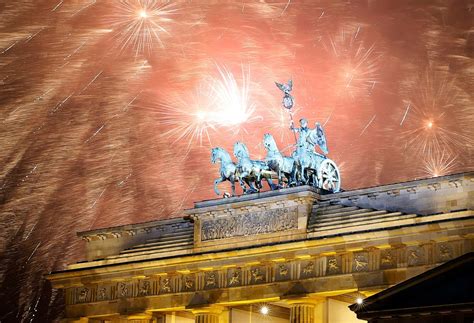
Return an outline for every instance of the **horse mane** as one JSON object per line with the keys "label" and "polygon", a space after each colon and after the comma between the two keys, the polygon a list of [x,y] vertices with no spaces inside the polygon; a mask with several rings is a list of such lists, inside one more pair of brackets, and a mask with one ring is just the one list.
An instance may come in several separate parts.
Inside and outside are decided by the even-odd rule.
{"label": "horse mane", "polygon": [[250,156],[247,146],[244,143],[240,142],[236,142],[234,145],[234,154],[235,152],[235,146],[240,147],[239,149],[243,150],[245,153],[247,158],[248,157]]}
{"label": "horse mane", "polygon": [[221,159],[226,159],[225,161],[233,162],[232,161],[230,154],[224,149],[220,147],[216,147],[213,149],[215,149],[222,154]]}
{"label": "horse mane", "polygon": [[266,139],[267,138],[271,138],[271,141],[273,145],[275,151],[279,151],[278,147],[274,138],[271,134],[268,133],[264,135]]}

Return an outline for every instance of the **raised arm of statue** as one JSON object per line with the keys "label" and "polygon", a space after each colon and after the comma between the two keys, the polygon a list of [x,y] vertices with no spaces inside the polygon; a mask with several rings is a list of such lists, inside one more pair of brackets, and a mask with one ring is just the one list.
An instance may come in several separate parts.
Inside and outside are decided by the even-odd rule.
{"label": "raised arm of statue", "polygon": [[290,130],[294,131],[296,133],[300,132],[301,129],[293,126],[295,125],[292,123],[290,125]]}

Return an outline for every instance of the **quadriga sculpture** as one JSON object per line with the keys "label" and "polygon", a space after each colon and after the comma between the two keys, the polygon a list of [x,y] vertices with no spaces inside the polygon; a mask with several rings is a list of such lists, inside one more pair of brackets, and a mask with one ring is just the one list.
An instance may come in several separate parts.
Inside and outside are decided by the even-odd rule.
{"label": "quadriga sculpture", "polygon": [[286,177],[288,186],[296,186],[296,164],[294,158],[285,156],[281,154],[272,135],[268,133],[264,135],[264,139],[263,143],[265,148],[267,151],[267,155],[265,159],[265,162],[269,168],[271,170],[277,173],[279,186],[283,188],[283,176]]}
{"label": "quadriga sculpture", "polygon": [[[237,175],[244,193],[254,193],[259,191],[263,187],[261,183],[262,178],[266,180],[272,190],[279,188],[271,181],[272,174],[269,168],[265,162],[261,161],[251,160],[249,154],[248,150],[245,144],[241,142],[236,142],[234,145],[234,156],[238,159],[237,166]],[[247,184],[248,188],[244,185]],[[255,186],[252,184],[255,183]]]}
{"label": "quadriga sculpture", "polygon": [[232,189],[232,196],[235,196],[236,167],[236,165],[232,161],[229,153],[222,148],[218,147],[212,148],[211,155],[211,162],[214,164],[220,161],[220,177],[214,181],[214,190],[217,195],[220,195],[220,192],[218,188],[218,184],[226,180],[230,181]]}
{"label": "quadriga sculpture", "polygon": [[[232,188],[232,196],[235,196],[235,182],[238,181],[242,188],[244,194],[259,192],[262,187],[262,179],[265,179],[272,190],[278,189],[287,186],[309,185],[333,193],[340,191],[341,180],[339,170],[335,162],[325,156],[328,152],[326,137],[322,126],[317,122],[314,129],[309,128],[306,119],[300,119],[300,128],[290,128],[299,134],[295,150],[291,157],[285,156],[280,152],[272,135],[265,133],[263,142],[267,155],[264,161],[252,160],[245,144],[241,142],[234,143],[234,154],[238,163],[233,162],[229,154],[223,148],[213,148],[211,158],[212,163],[220,162],[220,177],[214,181],[214,191],[220,195],[217,185],[224,181],[230,181]],[[272,177],[278,178],[278,186],[272,182]],[[323,155],[315,151],[318,146]]]}

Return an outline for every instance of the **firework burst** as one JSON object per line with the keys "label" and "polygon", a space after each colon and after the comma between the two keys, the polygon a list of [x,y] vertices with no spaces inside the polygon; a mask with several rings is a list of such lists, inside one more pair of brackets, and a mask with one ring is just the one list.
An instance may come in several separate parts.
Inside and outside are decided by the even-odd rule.
{"label": "firework burst", "polygon": [[454,172],[457,166],[457,156],[451,154],[445,151],[440,152],[428,155],[424,157],[422,168],[423,173],[431,177],[435,177],[447,175]]}
{"label": "firework burst", "polygon": [[177,10],[173,4],[160,2],[155,0],[125,0],[114,2],[114,13],[110,18],[112,29],[115,31],[113,35],[117,43],[120,53],[127,49],[132,48],[136,56],[142,53],[149,54],[157,47],[164,48],[163,36],[170,34],[166,26],[173,21],[172,16]]}
{"label": "firework burst", "polygon": [[413,97],[409,103],[409,113],[407,107],[403,119],[407,125],[407,129],[403,134],[406,140],[407,148],[412,149],[417,155],[432,155],[439,152],[453,153],[456,151],[469,150],[473,148],[473,143],[472,139],[466,131],[470,131],[474,116],[469,112],[469,108],[464,107],[464,96],[461,90],[457,87],[454,79],[450,78],[444,73],[428,71],[421,80],[412,85],[417,91],[413,93]]}
{"label": "firework burst", "polygon": [[378,82],[378,74],[382,54],[376,51],[375,43],[367,45],[362,36],[362,27],[360,26],[350,26],[342,29],[340,33],[334,37],[329,37],[329,41],[325,45],[326,50],[332,53],[335,62],[332,66],[336,69],[334,74],[336,78],[335,81],[342,93],[348,94],[352,97],[359,95],[370,95]]}
{"label": "firework burst", "polygon": [[245,70],[242,66],[242,75],[241,84],[239,85],[232,72],[224,67],[216,66],[219,76],[218,78],[211,79],[209,83],[212,94],[216,97],[216,105],[209,115],[212,122],[219,126],[230,127],[236,134],[243,128],[244,124],[261,118],[254,115],[256,109],[255,104],[251,102],[250,91],[250,73],[249,69]]}
{"label": "firework burst", "polygon": [[161,124],[168,130],[162,133],[162,136],[171,139],[175,142],[184,141],[188,143],[187,148],[189,152],[192,143],[198,142],[201,147],[203,144],[203,139],[210,143],[211,141],[210,133],[215,129],[215,125],[209,117],[214,105],[214,100],[210,89],[203,85],[201,85],[193,91],[195,92],[175,96],[171,98],[165,103],[159,103],[159,119]]}
{"label": "firework burst", "polygon": [[174,96],[163,103],[158,103],[150,109],[158,113],[160,124],[169,129],[161,135],[175,142],[186,142],[188,151],[193,143],[197,143],[201,146],[207,143],[212,146],[212,136],[218,129],[222,129],[228,133],[235,135],[245,130],[245,124],[262,119],[255,115],[255,105],[251,103],[249,82],[250,78],[249,72],[242,68],[242,77],[241,82],[237,81],[232,72],[226,68],[216,65],[217,71],[217,76],[205,76],[197,87],[192,91],[187,91]]}

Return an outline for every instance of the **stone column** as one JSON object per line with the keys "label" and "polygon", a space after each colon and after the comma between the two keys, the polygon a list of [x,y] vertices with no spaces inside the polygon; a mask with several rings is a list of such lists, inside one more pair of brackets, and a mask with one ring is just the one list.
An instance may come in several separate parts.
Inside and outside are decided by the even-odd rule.
{"label": "stone column", "polygon": [[195,316],[195,323],[220,323],[220,315],[223,309],[222,307],[214,306],[210,307],[205,307],[194,309],[193,308],[192,312]]}
{"label": "stone column", "polygon": [[290,323],[322,323],[327,322],[326,312],[324,306],[326,300],[324,297],[308,296],[293,297],[284,301],[289,305],[290,309]]}
{"label": "stone column", "polygon": [[315,323],[315,303],[305,302],[290,302],[290,323]]}

